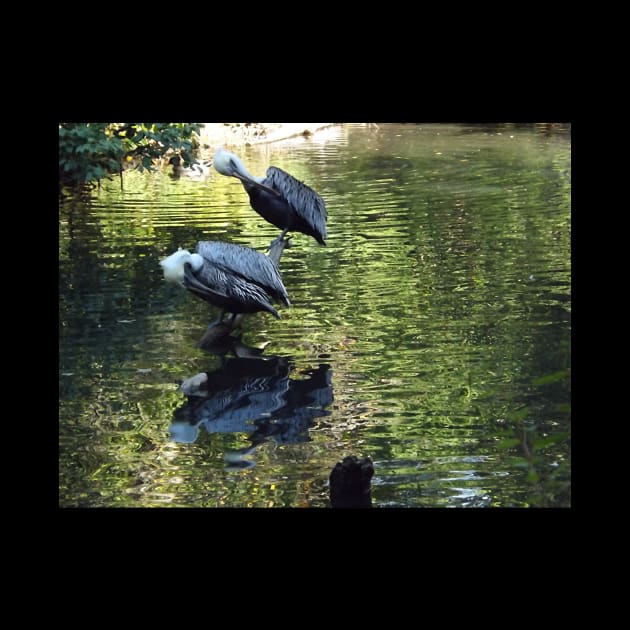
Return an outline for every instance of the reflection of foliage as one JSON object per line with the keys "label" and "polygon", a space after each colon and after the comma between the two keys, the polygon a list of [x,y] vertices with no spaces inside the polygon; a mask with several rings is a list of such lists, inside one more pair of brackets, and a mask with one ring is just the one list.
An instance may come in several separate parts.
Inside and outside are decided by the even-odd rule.
{"label": "reflection of foliage", "polygon": [[[530,406],[524,406],[509,414],[501,423],[502,432],[497,435],[497,449],[511,454],[508,465],[514,469],[526,472],[526,480],[531,486],[528,503],[538,507],[570,505],[571,486],[570,467],[570,447],[571,433],[570,428],[555,429],[556,422],[547,420],[540,414],[536,417],[532,417]],[[571,371],[565,369],[532,380],[532,387],[536,389],[556,383],[561,386],[560,394],[564,394]],[[561,403],[554,406],[551,414],[561,418],[570,411],[570,403]]]}
{"label": "reflection of foliage", "polygon": [[178,150],[186,163],[193,160],[192,152],[193,148],[192,136],[199,133],[200,124],[168,123],[61,123],[59,127],[59,185],[73,187],[94,182],[115,174],[122,174],[123,169],[129,167],[151,170],[153,162],[170,150]]}

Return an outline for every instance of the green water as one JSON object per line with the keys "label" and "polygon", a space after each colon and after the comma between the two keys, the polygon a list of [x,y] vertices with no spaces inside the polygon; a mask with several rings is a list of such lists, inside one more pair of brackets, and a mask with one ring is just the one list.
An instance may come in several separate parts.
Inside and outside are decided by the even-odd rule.
{"label": "green water", "polygon": [[[327,248],[298,233],[279,264],[293,306],[279,308],[282,321],[262,313],[245,318],[243,343],[264,349],[261,359],[220,358],[194,346],[218,311],[162,279],[159,260],[181,246],[192,250],[198,240],[225,240],[264,250],[279,231],[255,214],[239,181],[215,173],[207,181],[172,180],[166,171],[153,174],[126,173],[122,192],[119,181],[108,182],[85,198],[66,199],[60,206],[59,506],[328,507],[327,479],[333,466],[346,455],[368,456],[373,460],[372,499],[375,507],[570,506],[571,217],[571,128],[532,126],[394,125],[338,125],[306,139],[235,149],[252,174],[260,175],[273,163],[319,191],[329,213]],[[208,373],[213,390],[205,397],[183,395],[176,383],[200,373]]]}

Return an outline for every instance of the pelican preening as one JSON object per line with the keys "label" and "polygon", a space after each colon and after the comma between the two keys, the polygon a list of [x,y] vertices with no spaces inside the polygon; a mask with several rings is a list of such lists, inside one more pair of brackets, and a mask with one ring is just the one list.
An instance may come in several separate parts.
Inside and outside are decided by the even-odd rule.
{"label": "pelican preening", "polygon": [[323,199],[313,190],[284,171],[273,166],[269,167],[265,177],[256,177],[251,175],[236,155],[219,148],[213,158],[214,167],[221,174],[235,177],[240,180],[249,196],[251,207],[267,221],[282,230],[281,234],[274,242],[281,241],[288,231],[297,231],[314,237],[321,245],[325,245],[327,213]]}
{"label": "pelican preening", "polygon": [[232,313],[232,323],[236,319],[236,314],[267,311],[280,320],[280,316],[271,303],[272,298],[289,306],[290,303],[287,292],[276,266],[269,257],[257,251],[244,246],[221,242],[206,241],[197,243],[196,253],[191,254],[188,250],[180,249],[160,262],[166,280],[183,286],[196,296],[222,309],[220,323],[226,311]]}
{"label": "pelican preening", "polygon": [[173,166],[173,176],[177,178],[182,176],[199,179],[205,178],[209,176],[212,164],[212,160],[203,160],[192,164],[188,167],[183,167],[181,157],[176,155],[176,156],[171,157],[168,163]]}

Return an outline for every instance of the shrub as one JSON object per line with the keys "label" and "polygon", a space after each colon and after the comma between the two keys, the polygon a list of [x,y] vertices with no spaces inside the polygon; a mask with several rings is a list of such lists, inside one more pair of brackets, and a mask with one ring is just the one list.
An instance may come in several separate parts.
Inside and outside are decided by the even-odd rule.
{"label": "shrub", "polygon": [[201,125],[197,123],[60,123],[59,128],[59,187],[74,187],[93,184],[106,177],[122,174],[123,168],[130,166],[139,170],[153,170],[153,162],[171,150],[179,154],[186,165],[194,161],[193,151],[198,145],[198,135]]}

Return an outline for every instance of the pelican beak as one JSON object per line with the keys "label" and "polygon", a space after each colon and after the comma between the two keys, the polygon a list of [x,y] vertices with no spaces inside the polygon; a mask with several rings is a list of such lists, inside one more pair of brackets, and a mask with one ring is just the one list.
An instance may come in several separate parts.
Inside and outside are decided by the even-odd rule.
{"label": "pelican beak", "polygon": [[237,178],[242,182],[256,187],[266,192],[275,196],[281,196],[281,193],[258,182],[254,179],[237,171],[233,172],[233,176]]}

